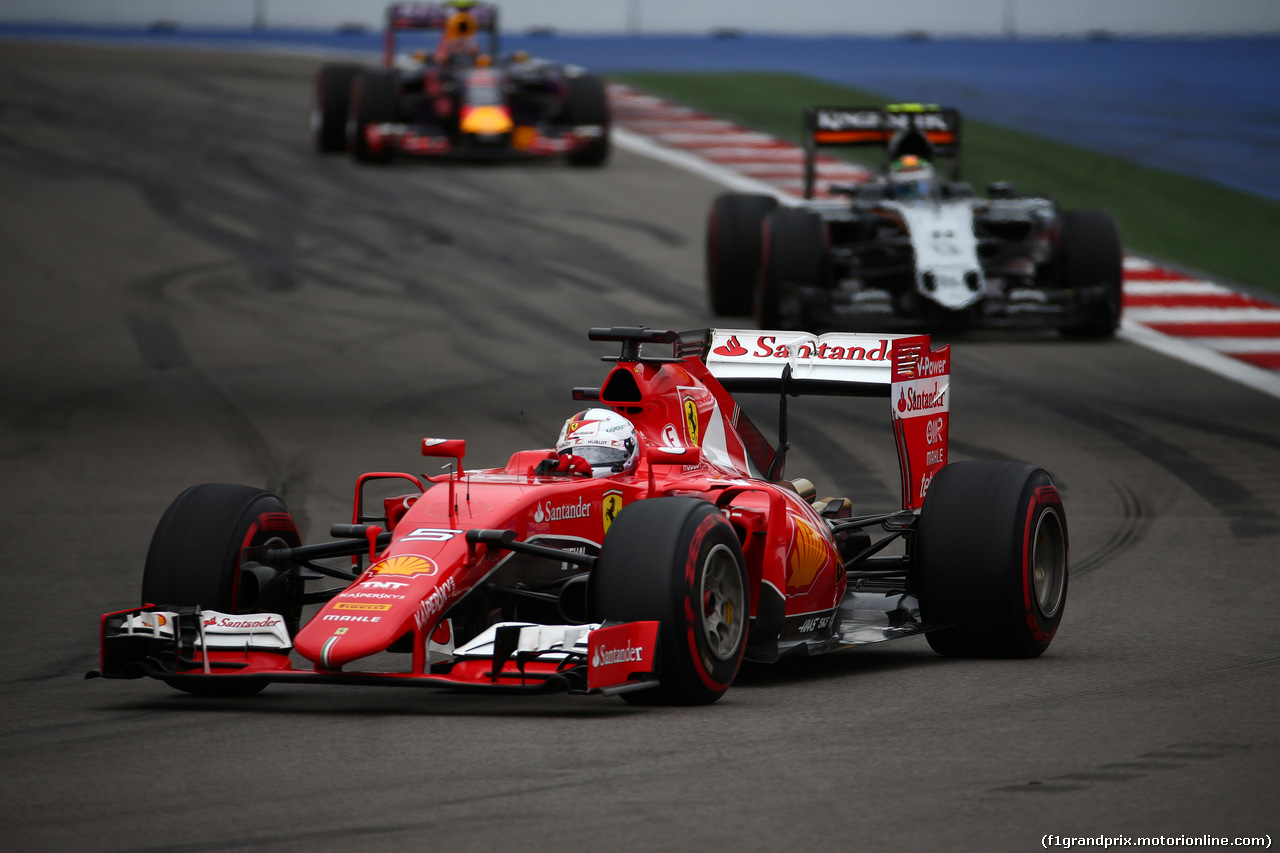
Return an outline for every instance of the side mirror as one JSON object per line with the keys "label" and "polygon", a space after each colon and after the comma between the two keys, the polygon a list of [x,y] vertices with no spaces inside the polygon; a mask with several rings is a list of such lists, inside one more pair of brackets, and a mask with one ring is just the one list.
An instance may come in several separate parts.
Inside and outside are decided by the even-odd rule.
{"label": "side mirror", "polygon": [[455,439],[424,438],[422,442],[422,452],[423,456],[456,459],[460,460],[465,456],[466,444],[465,440]]}
{"label": "side mirror", "polygon": [[647,449],[647,457],[650,465],[695,465],[700,463],[702,459],[701,447],[679,447],[650,445]]}

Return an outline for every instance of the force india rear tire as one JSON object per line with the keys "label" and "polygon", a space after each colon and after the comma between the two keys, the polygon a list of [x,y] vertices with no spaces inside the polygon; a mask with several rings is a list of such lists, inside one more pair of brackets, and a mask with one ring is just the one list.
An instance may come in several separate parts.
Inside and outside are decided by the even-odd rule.
{"label": "force india rear tire", "polygon": [[978,461],[953,463],[943,468],[930,483],[918,522],[913,583],[925,624],[945,626],[925,634],[934,651],[951,657],[1026,658],[1038,656],[1048,648],[1062,619],[1068,584],[1068,541],[1066,517],[1059,494],[1047,472],[1030,465],[1013,462]]}
{"label": "force india rear tire", "polygon": [[1081,307],[1085,318],[1060,330],[1063,336],[1079,338],[1105,338],[1113,336],[1120,324],[1122,308],[1123,251],[1118,227],[1113,217],[1102,208],[1064,211],[1061,222],[1060,253],[1062,285],[1069,289],[1102,288],[1104,295]]}
{"label": "force india rear tire", "polygon": [[717,316],[750,314],[760,267],[762,244],[762,226],[766,217],[778,208],[778,200],[772,196],[761,194],[723,193],[715,198],[708,216],[705,255],[706,282],[710,309]]}
{"label": "force india rear tire", "polygon": [[314,82],[314,101],[312,119],[313,140],[318,151],[323,154],[346,151],[346,127],[350,104],[351,82],[362,70],[362,66],[351,64],[326,64],[317,72]]}
{"label": "force india rear tire", "polygon": [[391,72],[381,71],[366,71],[352,78],[350,86],[350,112],[346,126],[347,147],[357,161],[368,163],[385,163],[391,160],[391,152],[385,149],[376,150],[369,145],[366,130],[371,125],[395,122],[397,115],[397,84],[395,76]]}
{"label": "force india rear tire", "polygon": [[[287,578],[277,578],[264,589],[258,577],[242,571],[241,553],[244,548],[272,543],[294,547],[301,544],[296,524],[286,505],[276,495],[248,486],[225,484],[201,484],[183,491],[165,511],[152,537],[145,564],[142,587],[142,603],[175,606],[194,606],[226,613],[273,612],[284,616],[293,633],[301,613],[300,592]],[[226,697],[251,695],[262,690],[268,682],[253,679],[175,676],[164,680],[171,686],[195,695]]]}
{"label": "force india rear tire", "polygon": [[802,209],[780,208],[769,215],[764,221],[761,272],[753,308],[754,319],[760,328],[798,330],[808,325],[808,318],[801,297],[801,291],[825,287],[827,282],[827,235],[826,224],[819,215]]}
{"label": "force india rear tire", "polygon": [[590,144],[567,155],[567,163],[576,166],[601,166],[607,161],[610,151],[610,117],[604,80],[594,75],[581,75],[568,78],[567,100],[563,114],[564,123],[574,127],[595,125],[602,128],[602,134]]}
{"label": "force india rear tire", "polygon": [[589,604],[593,621],[660,621],[656,658],[660,687],[623,694],[623,698],[635,704],[703,705],[719,700],[736,676],[744,656],[750,610],[745,561],[734,529],[715,505],[695,498],[667,497],[639,501],[624,509],[610,527],[589,584]]}

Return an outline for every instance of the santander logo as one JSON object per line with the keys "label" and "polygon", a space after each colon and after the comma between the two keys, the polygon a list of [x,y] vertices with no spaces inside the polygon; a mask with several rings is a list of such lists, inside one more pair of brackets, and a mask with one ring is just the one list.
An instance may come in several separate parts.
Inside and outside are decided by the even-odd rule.
{"label": "santander logo", "polygon": [[942,407],[945,403],[946,387],[939,388],[939,384],[935,382],[931,391],[918,391],[914,388],[909,387],[902,390],[896,406],[899,412],[920,411]]}
{"label": "santander logo", "polygon": [[736,335],[730,337],[726,343],[713,349],[713,353],[727,357],[738,357],[747,354],[748,350],[741,345],[738,340]]}
{"label": "santander logo", "polygon": [[545,510],[542,502],[537,502],[533,520],[537,523],[585,518],[590,516],[593,505],[592,501],[584,501],[580,496],[576,503],[553,506],[550,501],[546,501]]}
{"label": "santander logo", "polygon": [[613,649],[597,648],[591,660],[591,667],[597,667],[619,663],[638,662],[643,661],[644,646],[632,646],[629,640],[626,646]]}

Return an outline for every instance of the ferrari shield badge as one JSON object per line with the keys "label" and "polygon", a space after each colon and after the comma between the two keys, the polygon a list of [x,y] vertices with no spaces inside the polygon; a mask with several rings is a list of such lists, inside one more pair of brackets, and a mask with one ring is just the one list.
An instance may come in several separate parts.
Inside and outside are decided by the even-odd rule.
{"label": "ferrari shield badge", "polygon": [[691,445],[696,447],[699,446],[699,424],[697,406],[695,400],[690,396],[685,396],[682,403],[686,430]]}
{"label": "ferrari shield badge", "polygon": [[610,490],[603,495],[602,502],[602,518],[603,532],[607,534],[608,530],[623,506],[623,499],[621,491],[615,490]]}

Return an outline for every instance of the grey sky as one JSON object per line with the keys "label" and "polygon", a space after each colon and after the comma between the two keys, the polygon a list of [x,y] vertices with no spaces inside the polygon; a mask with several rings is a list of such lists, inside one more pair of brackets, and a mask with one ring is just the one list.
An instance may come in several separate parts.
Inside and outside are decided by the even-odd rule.
{"label": "grey sky", "polygon": [[[920,29],[934,36],[1000,36],[1012,31],[1025,36],[1071,36],[1102,29],[1118,34],[1179,35],[1280,34],[1280,0],[786,0],[499,0],[505,28],[512,32],[543,25],[567,32],[704,33],[721,27],[774,33],[893,35]],[[0,0],[0,21],[49,22],[143,26],[157,20],[173,21],[185,26],[249,26],[261,12],[270,26],[329,28],[345,22],[379,27],[386,0]]]}

